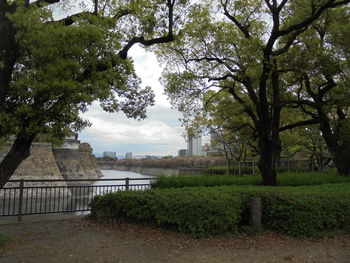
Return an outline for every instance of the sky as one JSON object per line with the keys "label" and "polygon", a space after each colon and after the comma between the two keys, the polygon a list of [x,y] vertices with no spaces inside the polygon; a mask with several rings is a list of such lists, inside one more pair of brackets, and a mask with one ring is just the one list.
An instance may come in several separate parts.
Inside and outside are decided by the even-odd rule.
{"label": "sky", "polygon": [[135,45],[129,52],[135,63],[135,68],[136,72],[142,81],[142,86],[151,86],[155,94],[155,106],[148,108],[147,119],[140,121],[131,119],[127,119],[123,113],[106,113],[99,107],[98,103],[94,103],[86,113],[82,114],[83,118],[91,122],[92,126],[83,130],[79,135],[79,139],[83,142],[87,142],[92,146],[94,153],[98,155],[106,151],[113,151],[120,155],[131,152],[135,155],[171,155],[176,156],[179,149],[186,148],[186,143],[183,136],[184,130],[179,120],[181,113],[172,109],[168,101],[163,88],[159,81],[162,70],[154,54],[146,51],[141,47]]}

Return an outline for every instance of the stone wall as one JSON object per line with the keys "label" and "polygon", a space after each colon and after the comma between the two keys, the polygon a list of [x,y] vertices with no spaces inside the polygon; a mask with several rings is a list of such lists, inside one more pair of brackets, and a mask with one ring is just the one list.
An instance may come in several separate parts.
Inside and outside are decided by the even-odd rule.
{"label": "stone wall", "polygon": [[[34,179],[46,180],[59,179],[97,179],[103,176],[99,168],[93,155],[83,147],[79,150],[69,149],[53,149],[50,143],[41,143],[33,142],[30,151],[30,156],[25,160],[21,164],[10,179],[12,180],[23,179],[29,180]],[[0,149],[0,163],[11,147],[11,143],[5,143]],[[66,185],[66,183],[59,183],[53,185]]]}
{"label": "stone wall", "polygon": [[97,164],[94,156],[90,152],[83,149],[76,150],[72,149],[62,149],[53,149],[53,153],[60,171],[62,175],[65,179],[97,179],[103,176],[98,165]]}
{"label": "stone wall", "polygon": [[[48,180],[57,179],[62,180],[63,178],[57,165],[54,156],[53,156],[51,144],[47,143],[32,143],[30,151],[30,156],[22,162],[22,163],[11,177],[10,180],[17,180],[21,179],[30,180],[37,179],[44,180]],[[0,162],[1,162],[11,147],[11,143],[6,143],[0,149]],[[49,185],[58,186],[67,186],[66,182],[55,182]],[[32,182],[25,186],[31,186],[42,185],[42,183]],[[14,186],[13,184],[7,183],[4,187]]]}

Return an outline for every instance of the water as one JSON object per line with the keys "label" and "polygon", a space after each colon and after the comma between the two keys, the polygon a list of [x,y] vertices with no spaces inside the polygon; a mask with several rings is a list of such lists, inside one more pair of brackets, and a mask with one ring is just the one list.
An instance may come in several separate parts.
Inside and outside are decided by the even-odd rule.
{"label": "water", "polygon": [[[99,179],[124,179],[128,177],[130,180],[130,185],[141,184],[149,184],[152,179],[156,177],[148,175],[145,175],[138,173],[128,171],[108,170],[101,170],[101,171],[104,176]],[[110,185],[108,184],[124,185],[126,181],[98,181],[93,184],[94,185]],[[134,178],[145,178],[145,180],[131,180]]]}

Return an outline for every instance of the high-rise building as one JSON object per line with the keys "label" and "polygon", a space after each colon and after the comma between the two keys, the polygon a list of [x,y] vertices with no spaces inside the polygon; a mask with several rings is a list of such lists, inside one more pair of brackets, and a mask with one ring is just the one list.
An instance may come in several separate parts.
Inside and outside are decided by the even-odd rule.
{"label": "high-rise building", "polygon": [[181,157],[189,155],[188,154],[188,150],[186,149],[182,149],[178,150],[178,156]]}
{"label": "high-rise building", "polygon": [[203,156],[202,145],[202,137],[200,136],[196,136],[198,137],[189,137],[188,140],[188,155],[191,156]]}
{"label": "high-rise building", "polygon": [[132,159],[132,152],[128,152],[126,153],[125,154],[125,159]]}

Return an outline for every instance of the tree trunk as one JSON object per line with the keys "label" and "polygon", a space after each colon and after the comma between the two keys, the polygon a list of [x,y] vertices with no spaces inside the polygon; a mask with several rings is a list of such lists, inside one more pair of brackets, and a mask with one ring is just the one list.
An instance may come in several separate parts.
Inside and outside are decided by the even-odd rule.
{"label": "tree trunk", "polygon": [[[346,138],[338,138],[343,133],[337,133],[333,132],[327,119],[323,117],[323,120],[320,125],[320,129],[321,131],[330,153],[332,155],[334,163],[337,169],[338,174],[344,176],[350,176],[350,141]],[[338,126],[337,129],[341,129]],[[341,140],[341,144],[339,143]]]}
{"label": "tree trunk", "polygon": [[350,144],[349,147],[339,146],[338,145],[337,149],[335,153],[332,153],[334,162],[337,169],[338,174],[342,176],[350,176],[350,152],[349,154],[350,148]]}
{"label": "tree trunk", "polygon": [[0,188],[2,188],[10,178],[15,171],[19,166],[30,154],[30,149],[33,139],[34,141],[35,135],[33,134],[28,135],[20,134],[19,134],[8,153],[0,164]]}
{"label": "tree trunk", "polygon": [[259,145],[260,155],[258,166],[262,174],[263,180],[263,184],[266,186],[276,186],[277,184],[277,173],[276,169],[280,154],[281,150],[281,144],[279,139],[275,139],[276,141],[274,142],[268,139],[260,139]]}

